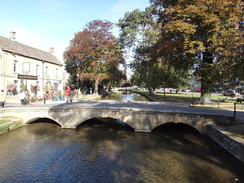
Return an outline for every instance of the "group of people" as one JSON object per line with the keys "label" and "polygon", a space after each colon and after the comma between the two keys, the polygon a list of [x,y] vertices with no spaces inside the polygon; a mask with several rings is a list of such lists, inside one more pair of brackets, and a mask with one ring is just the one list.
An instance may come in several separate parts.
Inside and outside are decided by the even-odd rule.
{"label": "group of people", "polygon": [[[19,98],[22,105],[26,105],[28,101],[26,95],[27,94],[23,91],[21,91],[18,95]],[[3,108],[5,105],[6,96],[4,90],[1,90],[0,95],[0,108]]]}
{"label": "group of people", "polygon": [[[67,102],[72,102],[73,97],[74,95],[74,91],[68,86],[67,85],[66,94],[66,102],[69,103]],[[26,98],[27,94],[24,92],[26,91],[21,91],[18,95],[19,98],[22,105],[26,105],[28,103],[27,96]],[[3,108],[4,107],[5,99],[6,101],[6,96],[4,90],[1,90],[0,95],[0,108]]]}

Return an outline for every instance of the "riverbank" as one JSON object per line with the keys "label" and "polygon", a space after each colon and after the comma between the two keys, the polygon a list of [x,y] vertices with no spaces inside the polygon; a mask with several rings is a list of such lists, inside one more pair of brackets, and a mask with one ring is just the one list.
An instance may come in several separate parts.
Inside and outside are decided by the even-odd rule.
{"label": "riverbank", "polygon": [[[206,134],[210,137],[221,146],[229,152],[235,157],[243,163],[244,163],[244,119],[240,118],[241,119],[236,119],[234,123],[230,126],[223,126],[225,125],[217,126],[209,126],[205,129],[207,129]],[[204,105],[197,105],[193,106],[189,105],[189,100],[173,101],[175,100],[165,100],[165,96],[156,94],[155,96],[151,96],[146,93],[142,92],[135,92],[142,95],[146,97],[151,101],[158,102],[163,102],[163,101],[170,104],[174,103],[175,104],[189,106],[193,107],[204,108],[215,109],[217,108],[212,105],[208,105],[210,104]],[[242,107],[239,111],[243,111]],[[223,110],[223,114],[224,112],[223,108],[218,110]],[[224,109],[226,110],[234,110],[232,109]],[[224,105],[222,104],[217,104],[222,106]]]}
{"label": "riverbank", "polygon": [[11,117],[3,117],[5,118],[0,118],[0,135],[3,134],[7,133],[22,126],[24,126],[24,124],[22,120],[17,118]]}

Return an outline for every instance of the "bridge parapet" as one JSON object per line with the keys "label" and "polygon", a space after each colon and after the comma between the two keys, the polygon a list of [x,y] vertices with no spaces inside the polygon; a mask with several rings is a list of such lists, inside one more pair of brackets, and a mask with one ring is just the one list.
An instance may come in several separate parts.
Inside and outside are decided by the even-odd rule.
{"label": "bridge parapet", "polygon": [[15,116],[23,119],[25,124],[29,124],[39,118],[47,118],[51,119],[55,121],[63,128],[71,128],[75,129],[78,125],[85,121],[89,119],[101,117],[104,118],[112,118],[120,120],[129,125],[137,132],[149,132],[156,127],[169,122],[178,123],[184,123],[189,125],[197,129],[201,133],[205,133],[205,127],[210,124],[212,125],[216,124],[220,124],[231,125],[231,117],[226,116],[222,116],[210,114],[201,114],[182,112],[177,112],[159,111],[133,108],[97,107],[70,107],[64,106],[66,107],[37,108],[12,108],[4,109],[4,112],[0,114],[0,116]]}

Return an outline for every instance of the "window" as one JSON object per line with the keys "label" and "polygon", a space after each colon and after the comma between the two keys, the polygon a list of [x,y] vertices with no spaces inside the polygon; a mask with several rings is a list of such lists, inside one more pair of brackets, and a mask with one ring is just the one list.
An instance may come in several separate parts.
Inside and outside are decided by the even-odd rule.
{"label": "window", "polygon": [[45,71],[45,76],[48,77],[49,77],[49,71],[48,73],[49,69],[47,65]]}
{"label": "window", "polygon": [[14,80],[14,85],[16,90],[18,87],[18,80]]}
{"label": "window", "polygon": [[14,60],[13,71],[15,73],[19,72],[18,71],[18,61],[16,60]]}
{"label": "window", "polygon": [[40,75],[40,67],[37,63],[36,68],[36,76]]}
{"label": "window", "polygon": [[56,78],[58,78],[58,68],[56,68],[55,75]]}

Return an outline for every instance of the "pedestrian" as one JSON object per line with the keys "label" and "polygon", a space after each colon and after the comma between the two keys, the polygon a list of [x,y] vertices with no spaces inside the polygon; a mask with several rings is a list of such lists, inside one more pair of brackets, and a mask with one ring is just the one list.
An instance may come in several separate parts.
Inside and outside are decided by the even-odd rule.
{"label": "pedestrian", "polygon": [[29,96],[30,98],[29,91],[27,89],[25,92],[25,102],[26,104],[29,103]]}
{"label": "pedestrian", "polygon": [[20,91],[19,95],[18,96],[22,105],[26,105],[27,101],[26,103],[26,96],[24,91]]}
{"label": "pedestrian", "polygon": [[74,92],[75,91],[71,90],[70,95],[70,101],[71,103],[74,95]]}
{"label": "pedestrian", "polygon": [[4,90],[1,90],[0,95],[0,108],[4,108],[4,103],[6,99],[6,94],[5,96]]}
{"label": "pedestrian", "polygon": [[71,97],[71,89],[68,85],[66,91],[66,97],[67,97],[66,102],[67,104],[69,100],[70,101],[72,102]]}

